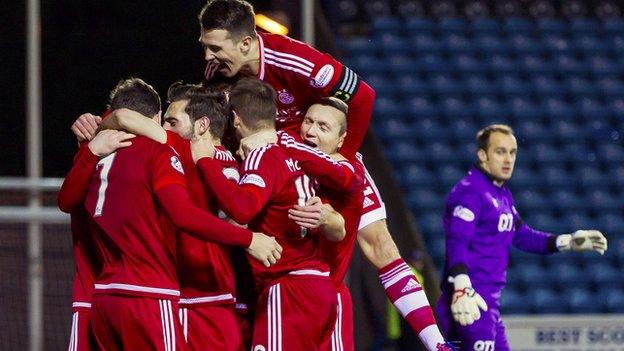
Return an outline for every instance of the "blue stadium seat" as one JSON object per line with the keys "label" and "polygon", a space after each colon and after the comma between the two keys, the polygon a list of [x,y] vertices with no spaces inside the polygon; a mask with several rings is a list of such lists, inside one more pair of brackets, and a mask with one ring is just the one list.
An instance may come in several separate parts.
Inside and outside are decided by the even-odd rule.
{"label": "blue stadium seat", "polygon": [[565,35],[567,31],[567,27],[565,21],[560,18],[541,18],[536,21],[536,32],[541,35]]}
{"label": "blue stadium seat", "polygon": [[573,191],[569,190],[563,190],[556,189],[551,197],[553,201],[553,205],[559,209],[564,212],[574,210],[584,209],[588,205],[584,202],[584,198],[578,195]]}
{"label": "blue stadium seat", "polygon": [[[523,167],[515,167],[513,175],[511,182],[514,186],[514,188],[522,189],[523,188],[528,188],[532,189],[543,181],[536,173],[535,171],[529,168]],[[536,193],[531,191],[529,196],[533,196],[532,194]],[[535,201],[539,201],[537,198]],[[521,204],[525,205],[524,202]],[[522,157],[521,155],[517,157]]]}
{"label": "blue stadium seat", "polygon": [[596,19],[584,18],[577,18],[571,20],[569,26],[570,31],[572,36],[587,35],[598,36],[599,34],[600,25]]}
{"label": "blue stadium seat", "polygon": [[[563,292],[574,287],[583,289],[587,289],[591,287],[591,281],[589,276],[584,271],[580,264],[568,261],[560,260],[550,263],[548,269],[551,282],[551,286],[556,287]],[[567,254],[558,254],[562,256]]]}
{"label": "blue stadium seat", "polygon": [[421,96],[417,95],[410,98],[403,102],[401,105],[403,109],[407,107],[408,112],[417,118],[428,118],[432,117],[437,116],[440,112],[436,105],[432,104],[430,100]]}
{"label": "blue stadium seat", "polygon": [[504,104],[500,102],[500,100],[493,98],[486,97],[482,97],[477,99],[475,103],[478,115],[483,119],[499,119],[505,117],[506,109]]}
{"label": "blue stadium seat", "polygon": [[378,128],[376,129],[378,133],[382,134],[388,139],[393,141],[401,139],[412,140],[414,133],[414,128],[412,123],[407,122],[400,119],[395,116],[388,116],[384,118],[377,124]]}
{"label": "blue stadium seat", "polygon": [[597,86],[601,95],[609,97],[619,97],[624,96],[624,83],[622,80],[615,77],[608,77],[598,80]]}
{"label": "blue stadium seat", "polygon": [[531,304],[531,312],[535,314],[556,313],[561,313],[565,311],[565,306],[562,301],[561,296],[556,293],[550,289],[535,289],[529,286],[530,288],[525,296],[526,300]]}
{"label": "blue stadium seat", "polygon": [[624,313],[624,291],[621,289],[601,289],[598,294],[599,294],[596,300],[600,301],[604,301],[605,312],[614,313]]}
{"label": "blue stadium seat", "polygon": [[477,74],[482,75],[486,72],[487,68],[485,64],[478,59],[472,55],[464,54],[460,54],[458,55],[454,55],[451,59],[451,63],[455,68],[459,74],[464,75],[468,75]]}
{"label": "blue stadium seat", "polygon": [[563,296],[568,299],[568,312],[578,314],[597,313],[602,310],[602,301],[596,301],[595,296],[586,289],[572,288],[566,292]]}
{"label": "blue stadium seat", "polygon": [[430,82],[433,92],[441,96],[450,96],[448,95],[457,96],[461,96],[464,92],[464,87],[461,81],[455,79],[449,75],[436,75],[431,77]]}
{"label": "blue stadium seat", "polygon": [[[570,172],[566,171],[563,167],[553,164],[545,168],[541,174],[542,174],[547,185],[552,189],[571,191],[575,189],[575,183],[570,181]],[[561,206],[556,201],[555,202],[555,206]],[[566,209],[568,205],[564,205]],[[540,159],[538,155],[538,160]]]}
{"label": "blue stadium seat", "polygon": [[568,161],[573,163],[584,164],[588,164],[596,161],[596,157],[595,153],[582,142],[567,142],[563,147],[563,157]]}
{"label": "blue stadium seat", "polygon": [[448,132],[445,126],[440,123],[439,119],[434,117],[428,118],[420,118],[414,131],[414,135],[420,140],[439,140],[444,139],[448,137]]}
{"label": "blue stadium seat", "polygon": [[539,41],[530,36],[526,35],[514,35],[511,39],[510,43],[512,47],[516,54],[521,55],[538,55],[542,54],[545,50],[543,44]]}
{"label": "blue stadium seat", "polygon": [[429,187],[435,184],[435,178],[432,172],[427,169],[427,168],[417,164],[410,164],[401,169],[400,175],[401,183],[407,185],[407,188],[420,187]]}
{"label": "blue stadium seat", "polygon": [[489,35],[498,36],[502,34],[502,24],[499,20],[491,18],[477,18],[470,22],[470,27],[473,34],[475,36]]}
{"label": "blue stadium seat", "polygon": [[614,76],[619,74],[623,71],[621,65],[605,56],[599,55],[589,57],[588,61],[592,75],[599,78],[599,77]]}
{"label": "blue stadium seat", "polygon": [[376,44],[372,39],[364,37],[358,37],[346,41],[345,44],[346,48],[346,52],[352,57],[356,57],[360,55],[368,55],[377,53],[378,48]]}
{"label": "blue stadium seat", "polygon": [[543,142],[552,139],[553,135],[551,131],[547,130],[541,122],[530,120],[520,120],[518,123],[516,128],[517,132],[517,138],[520,140],[526,140],[532,144],[536,142]]}
{"label": "blue stadium seat", "polygon": [[431,54],[439,54],[442,49],[442,43],[435,37],[431,35],[419,33],[418,32],[412,36],[408,37],[410,46],[412,53],[416,55]]}
{"label": "blue stadium seat", "polygon": [[576,59],[573,55],[565,54],[555,56],[554,60],[556,67],[557,71],[564,76],[571,75],[580,75],[584,74],[588,72],[588,67],[583,61]]}
{"label": "blue stadium seat", "polygon": [[426,189],[416,189],[418,190],[411,191],[408,195],[409,199],[408,202],[411,208],[416,208],[420,211],[441,211],[444,207],[444,203],[445,201],[443,197],[434,191]]}
{"label": "blue stadium seat", "polygon": [[606,106],[599,100],[593,98],[585,97],[579,99],[577,103],[577,109],[580,115],[583,119],[587,121],[598,120],[609,116],[610,112]]}
{"label": "blue stadium seat", "polygon": [[398,141],[390,144],[385,150],[385,155],[387,159],[391,162],[399,163],[422,162],[424,158],[424,153],[413,143],[409,141]]}
{"label": "blue stadium seat", "polygon": [[467,38],[461,34],[453,34],[446,37],[442,39],[444,48],[449,54],[454,55],[460,53],[476,53],[476,48],[472,41]]}
{"label": "blue stadium seat", "polygon": [[531,75],[548,73],[549,74],[553,73],[554,68],[552,64],[539,56],[525,56],[520,59],[519,64],[524,72]]}
{"label": "blue stadium seat", "polygon": [[561,97],[565,94],[565,90],[563,86],[555,79],[550,77],[544,76],[538,76],[533,78],[532,78],[530,83],[534,89],[534,93],[541,97]]}
{"label": "blue stadium seat", "polygon": [[418,73],[418,66],[413,58],[406,55],[396,54],[397,55],[386,56],[385,60],[389,65],[390,69],[394,74],[398,76],[405,75],[412,75]]}
{"label": "blue stadium seat", "polygon": [[602,144],[597,146],[597,155],[603,160],[609,163],[609,164],[618,163],[624,162],[624,149],[621,145],[615,144]]}
{"label": "blue stadium seat", "polygon": [[548,288],[552,286],[552,282],[543,278],[546,272],[537,262],[524,261],[522,264],[516,265],[513,273],[518,281],[522,283],[523,286],[534,288]]}
{"label": "blue stadium seat", "polygon": [[584,35],[572,39],[572,45],[577,52],[578,53],[586,55],[589,55],[597,53],[600,54],[605,54],[609,52],[610,48],[609,44],[605,41],[599,38],[594,37],[592,36]]}
{"label": "blue stadium seat", "polygon": [[572,120],[559,120],[555,122],[553,126],[555,131],[555,135],[561,140],[569,140],[580,139],[586,136],[585,131],[576,123]]}
{"label": "blue stadium seat", "polygon": [[503,28],[507,35],[521,34],[529,36],[533,35],[534,29],[533,25],[531,21],[525,18],[517,17],[508,17],[510,18],[505,18],[503,24]]}
{"label": "blue stadium seat", "polygon": [[[620,237],[624,236],[624,219],[620,215],[612,213],[605,213],[598,216],[597,222],[600,223],[601,229],[604,229],[608,239],[610,240],[614,237]],[[613,250],[617,251],[618,249],[622,250],[620,254],[624,256],[624,248],[619,248],[611,242],[609,244],[609,250]]]}
{"label": "blue stadium seat", "polygon": [[510,99],[509,104],[511,111],[511,115],[515,118],[519,120],[535,120],[543,117],[546,113],[542,108],[542,107],[534,103],[529,99],[521,97],[514,97]]}
{"label": "blue stadium seat", "polygon": [[394,116],[402,114],[406,112],[401,108],[401,104],[397,101],[399,100],[389,97],[382,97],[377,97],[374,105],[374,112],[376,116]]}
{"label": "blue stadium seat", "polygon": [[448,97],[440,101],[442,113],[447,120],[463,119],[472,118],[476,113],[476,111],[472,104],[466,102],[462,99],[458,97]]}
{"label": "blue stadium seat", "polygon": [[432,240],[428,242],[428,246],[431,254],[434,261],[438,267],[444,267],[445,249],[445,243],[444,238],[442,233],[441,237],[437,237],[436,240]]}
{"label": "blue stadium seat", "polygon": [[620,120],[624,118],[624,97],[620,97],[609,100],[609,104],[610,112],[616,117]]}
{"label": "blue stadium seat", "polygon": [[567,89],[568,94],[573,96],[584,97],[584,96],[591,97],[598,96],[599,92],[593,81],[587,79],[582,77],[577,76],[573,76],[565,79],[563,84]]}
{"label": "blue stadium seat", "polygon": [[561,229],[561,225],[558,219],[553,216],[549,214],[543,213],[539,213],[529,216],[525,219],[528,224],[532,227],[542,231],[551,232],[557,232]]}
{"label": "blue stadium seat", "polygon": [[386,71],[386,65],[380,64],[380,60],[378,57],[371,55],[360,55],[350,59],[350,63],[349,66],[360,75],[366,76],[372,73],[381,73]]}
{"label": "blue stadium seat", "polygon": [[589,216],[581,212],[575,212],[573,213],[569,213],[563,216],[562,217],[562,223],[564,223],[572,230],[576,230],[579,228],[596,228],[597,226],[596,221]]}
{"label": "blue stadium seat", "polygon": [[551,35],[543,37],[542,42],[546,51],[552,54],[573,54],[573,48],[569,40],[562,36]]}
{"label": "blue stadium seat", "polygon": [[492,35],[484,35],[476,38],[477,46],[481,54],[485,56],[495,54],[507,54],[510,50],[510,46],[508,41],[502,39],[496,36]]}
{"label": "blue stadium seat", "polygon": [[401,75],[395,83],[399,92],[404,96],[410,96],[417,95],[422,96],[430,93],[429,87],[425,80],[420,79],[417,75]]}
{"label": "blue stadium seat", "polygon": [[431,54],[426,54],[418,57],[418,65],[421,71],[421,72],[430,74],[447,73],[451,73],[453,68],[449,65],[448,61],[439,55]]}
{"label": "blue stadium seat", "polygon": [[377,36],[376,43],[380,46],[381,50],[385,55],[400,54],[406,55],[409,54],[410,50],[409,46],[405,45],[405,39],[397,34],[385,33],[378,37]]}
{"label": "blue stadium seat", "polygon": [[518,64],[514,60],[507,56],[501,55],[493,55],[485,58],[485,63],[490,71],[495,74],[501,74],[516,73],[519,71]]}
{"label": "blue stadium seat", "polygon": [[479,127],[469,119],[465,118],[458,118],[451,120],[449,126],[453,135],[453,138],[459,142],[465,141],[469,143],[473,140]]}
{"label": "blue stadium seat", "polygon": [[372,28],[373,33],[399,33],[403,25],[399,18],[391,17],[373,17]]}
{"label": "blue stadium seat", "polygon": [[436,24],[434,20],[427,18],[410,18],[405,21],[405,34],[409,36],[417,34],[433,34],[436,28]]}
{"label": "blue stadium seat", "polygon": [[611,288],[622,288],[623,286],[620,272],[610,264],[603,262],[595,262],[588,266],[585,271],[587,275],[590,279],[594,286],[596,290]]}
{"label": "blue stadium seat", "polygon": [[[515,197],[516,203],[520,208],[540,211],[545,210],[550,210],[553,206],[553,201],[538,191],[531,189],[533,190],[524,190],[517,192]],[[515,174],[513,179],[512,177],[512,184],[516,184]]]}
{"label": "blue stadium seat", "polygon": [[606,37],[609,37],[615,35],[624,35],[624,22],[621,18],[618,18],[614,19],[608,19],[603,22],[603,31]]}
{"label": "blue stadium seat", "polygon": [[448,142],[432,142],[425,145],[426,152],[432,162],[442,163],[446,162],[455,161],[456,153],[451,146],[449,146]]}
{"label": "blue stadium seat", "polygon": [[375,89],[377,97],[391,95],[395,94],[397,91],[397,85],[384,74],[371,74],[366,77],[366,81],[369,85]]}
{"label": "blue stadium seat", "polygon": [[622,57],[623,54],[624,56],[624,34],[619,35],[608,38],[607,41],[611,51],[617,56]]}
{"label": "blue stadium seat", "polygon": [[442,213],[428,211],[418,215],[418,222],[421,230],[428,242],[434,238],[437,237],[443,236],[444,234],[442,223]]}
{"label": "blue stadium seat", "polygon": [[532,88],[525,80],[521,79],[514,75],[509,76],[500,76],[498,82],[498,87],[500,91],[504,94],[508,96],[519,96],[526,97],[532,93]]}
{"label": "blue stadium seat", "polygon": [[576,109],[569,104],[563,99],[551,98],[546,98],[543,102],[543,106],[545,114],[550,118],[554,120],[561,119],[574,119],[576,116]]}
{"label": "blue stadium seat", "polygon": [[468,25],[466,20],[458,18],[441,18],[438,23],[438,31],[443,35],[459,34],[463,34],[468,33]]}
{"label": "blue stadium seat", "polygon": [[438,169],[437,174],[438,180],[440,180],[444,188],[450,190],[452,186],[454,186],[465,174],[465,170],[459,168],[451,165],[446,165]]}
{"label": "blue stadium seat", "polygon": [[609,176],[601,171],[600,169],[594,166],[585,165],[581,165],[576,167],[576,173],[575,177],[584,188],[598,188],[608,186],[610,186],[609,180]]}
{"label": "blue stadium seat", "polygon": [[486,78],[482,75],[475,75],[466,77],[465,84],[467,88],[467,92],[471,94],[474,99],[483,96],[491,97],[497,95],[499,91],[497,84]]}
{"label": "blue stadium seat", "polygon": [[598,211],[602,211],[611,209],[621,207],[623,201],[610,192],[604,190],[596,189],[588,192],[585,198],[585,200],[594,210]]}
{"label": "blue stadium seat", "polygon": [[501,312],[506,315],[509,314],[527,314],[530,310],[529,305],[526,301],[526,298],[515,290],[506,287],[501,296]]}

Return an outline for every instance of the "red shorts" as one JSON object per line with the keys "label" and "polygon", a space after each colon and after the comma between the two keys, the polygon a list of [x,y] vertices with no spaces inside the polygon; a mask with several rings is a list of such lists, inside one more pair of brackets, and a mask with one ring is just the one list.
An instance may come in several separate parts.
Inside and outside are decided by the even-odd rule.
{"label": "red shorts", "polygon": [[305,276],[286,276],[277,280],[266,288],[262,293],[259,298],[254,325],[253,346],[252,350],[258,351],[303,350],[310,351],[327,349],[336,318],[337,298],[336,286],[327,277]]}
{"label": "red shorts", "polygon": [[189,306],[185,307],[180,307],[179,314],[184,337],[190,350],[210,350],[239,351],[243,350],[242,338],[233,304],[231,305],[208,305]]}
{"label": "red shorts", "polygon": [[386,210],[383,201],[374,181],[365,167],[364,199],[363,206],[358,229],[359,230],[376,221],[386,219]]}
{"label": "red shorts", "polygon": [[337,317],[334,329],[331,336],[331,340],[329,350],[334,351],[354,351],[353,316],[353,308],[351,296],[348,288],[343,282],[338,288],[338,296]]}
{"label": "red shorts", "polygon": [[154,298],[96,294],[93,299],[91,317],[91,326],[95,345],[98,350],[112,351],[117,350],[140,350],[175,351],[186,350],[186,345],[184,341],[178,317],[178,305],[176,301]]}
{"label": "red shorts", "polygon": [[72,321],[69,345],[68,350],[71,351],[90,351],[92,350],[89,337],[90,329],[90,308],[73,308]]}

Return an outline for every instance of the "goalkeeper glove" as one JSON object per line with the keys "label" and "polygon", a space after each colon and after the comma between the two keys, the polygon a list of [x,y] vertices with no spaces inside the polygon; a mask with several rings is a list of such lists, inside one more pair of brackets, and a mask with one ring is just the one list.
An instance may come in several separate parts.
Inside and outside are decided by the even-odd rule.
{"label": "goalkeeper glove", "polygon": [[600,231],[594,230],[578,230],[571,234],[563,234],[558,236],[556,240],[556,244],[559,251],[563,252],[570,251],[580,252],[581,251],[595,251],[603,255],[607,248],[607,239]]}
{"label": "goalkeeper glove", "polygon": [[470,279],[467,274],[459,274],[454,277],[449,277],[449,282],[454,283],[454,291],[451,306],[451,310],[454,320],[463,326],[471,325],[472,324],[481,317],[480,309],[487,312],[488,307],[484,300],[472,287]]}

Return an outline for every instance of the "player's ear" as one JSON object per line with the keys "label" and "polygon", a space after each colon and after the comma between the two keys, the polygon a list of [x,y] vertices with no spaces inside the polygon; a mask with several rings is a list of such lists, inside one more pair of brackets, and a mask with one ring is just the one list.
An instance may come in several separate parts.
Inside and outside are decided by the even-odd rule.
{"label": "player's ear", "polygon": [[253,40],[251,36],[245,36],[240,42],[240,50],[242,54],[246,55],[250,52],[251,46],[251,44]]}
{"label": "player's ear", "polygon": [[485,150],[481,149],[479,149],[478,152],[478,157],[480,162],[486,162],[487,160],[487,154]]}
{"label": "player's ear", "polygon": [[347,133],[346,131],[339,137],[338,146],[337,144],[338,149],[340,149],[344,143],[345,138],[346,138]]}
{"label": "player's ear", "polygon": [[235,128],[239,128],[241,126],[242,122],[241,118],[240,117],[236,112],[237,111],[232,110],[232,124]]}
{"label": "player's ear", "polygon": [[205,133],[209,131],[210,123],[210,119],[206,116],[204,116],[195,121],[195,127],[198,131],[200,135],[204,135]]}

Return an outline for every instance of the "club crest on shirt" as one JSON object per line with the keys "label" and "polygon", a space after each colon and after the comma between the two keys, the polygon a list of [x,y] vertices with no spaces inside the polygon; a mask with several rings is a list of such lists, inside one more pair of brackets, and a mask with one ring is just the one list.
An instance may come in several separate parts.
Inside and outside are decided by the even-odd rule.
{"label": "club crest on shirt", "polygon": [[239,184],[252,184],[258,186],[262,188],[265,188],[266,186],[265,182],[261,176],[254,174],[245,174],[240,181]]}
{"label": "club crest on shirt", "polygon": [[460,205],[459,205],[454,208],[453,215],[455,217],[457,217],[467,222],[471,222],[475,219],[475,215],[474,214],[471,210]]}
{"label": "club crest on shirt", "polygon": [[180,161],[177,156],[171,156],[170,161],[171,159],[171,164],[174,169],[183,174],[184,174],[184,172]]}
{"label": "club crest on shirt", "polygon": [[334,73],[334,67],[330,64],[326,64],[325,66],[321,67],[314,78],[310,81],[310,85],[317,88],[323,88],[327,86],[333,77]]}
{"label": "club crest on shirt", "polygon": [[286,105],[290,104],[294,102],[294,98],[292,94],[289,93],[286,89],[282,89],[277,92],[278,94],[278,99],[281,103]]}

